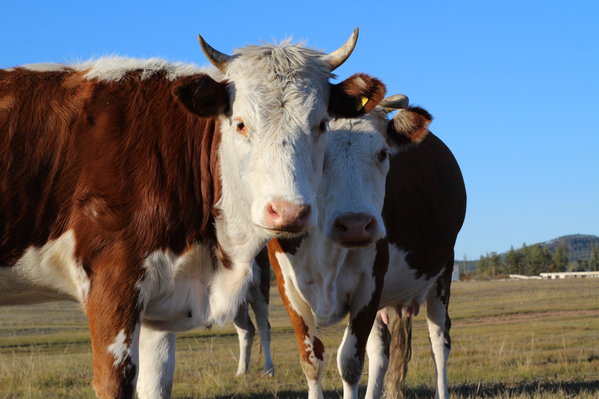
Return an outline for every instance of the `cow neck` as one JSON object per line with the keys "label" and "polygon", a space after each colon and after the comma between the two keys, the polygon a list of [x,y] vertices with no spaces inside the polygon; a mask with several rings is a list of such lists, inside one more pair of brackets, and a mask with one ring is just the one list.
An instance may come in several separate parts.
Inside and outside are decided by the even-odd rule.
{"label": "cow neck", "polygon": [[[299,269],[308,270],[311,275],[320,277],[325,287],[331,282],[336,280],[348,254],[349,250],[340,246],[326,238],[319,227],[317,231],[311,232],[310,237],[305,241],[300,250],[304,251],[303,258],[307,264],[299,265]],[[296,270],[296,273],[303,274],[302,270]],[[316,259],[315,263],[312,259]]]}
{"label": "cow neck", "polygon": [[[220,186],[218,200],[213,208],[214,222],[216,232],[217,258],[226,269],[251,269],[251,263],[256,255],[267,243],[268,237],[264,231],[253,224],[251,220],[251,206],[240,193],[244,191],[235,175],[236,165],[234,165],[234,156],[227,152],[227,144],[223,137],[218,150],[218,182]],[[227,133],[221,130],[221,137]],[[226,160],[232,160],[229,164]],[[219,122],[219,127],[223,126]]]}

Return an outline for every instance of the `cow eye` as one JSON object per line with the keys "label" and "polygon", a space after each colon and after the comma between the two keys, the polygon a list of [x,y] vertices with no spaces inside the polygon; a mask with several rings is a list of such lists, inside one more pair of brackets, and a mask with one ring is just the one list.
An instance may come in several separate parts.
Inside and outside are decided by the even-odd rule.
{"label": "cow eye", "polygon": [[319,124],[318,130],[319,128],[319,133],[322,134],[326,132],[327,128],[327,122],[328,121],[324,120]]}
{"label": "cow eye", "polygon": [[385,162],[389,157],[389,150],[387,149],[385,149],[381,151],[378,156],[378,162],[381,163]]}
{"label": "cow eye", "polygon": [[247,128],[242,120],[238,119],[236,119],[235,122],[237,132],[242,135],[246,137],[247,137],[248,133],[247,132]]}

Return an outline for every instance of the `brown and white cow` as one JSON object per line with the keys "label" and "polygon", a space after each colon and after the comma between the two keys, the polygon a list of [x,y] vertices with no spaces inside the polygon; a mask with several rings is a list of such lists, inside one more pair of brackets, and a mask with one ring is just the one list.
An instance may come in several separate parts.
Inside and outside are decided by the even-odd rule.
{"label": "brown and white cow", "polygon": [[237,314],[234,320],[234,324],[236,328],[240,347],[240,354],[237,373],[237,376],[248,373],[251,356],[251,350],[256,329],[250,317],[249,308],[251,306],[255,316],[259,336],[260,344],[262,347],[264,358],[264,375],[269,376],[274,376],[274,366],[270,350],[270,325],[268,320],[270,284],[270,265],[266,247],[256,256],[253,268],[253,279],[248,288],[248,293],[245,301],[241,304]]}
{"label": "brown and white cow", "polygon": [[92,343],[95,392],[101,398],[133,398],[139,376],[138,392],[141,397],[169,397],[174,369],[175,333],[232,319],[246,295],[253,259],[271,237],[291,237],[316,226],[317,210],[314,201],[321,175],[329,116],[356,117],[373,108],[384,95],[384,86],[377,80],[361,73],[333,86],[329,81],[333,71],[351,54],[357,38],[357,29],[345,45],[329,55],[292,43],[243,47],[231,56],[216,51],[199,38],[205,55],[221,72],[211,75],[194,67],[157,60],[107,58],[76,65],[39,64],[0,70],[0,306],[68,299],[80,302],[88,318]]}
{"label": "brown and white cow", "polygon": [[[268,245],[270,259],[277,278],[279,290],[295,329],[300,355],[300,361],[308,382],[309,399],[322,398],[321,377],[325,363],[324,348],[315,325],[327,326],[336,323],[349,314],[349,323],[337,355],[338,368],[343,380],[345,399],[356,398],[366,351],[369,358],[369,378],[366,398],[380,398],[385,373],[389,364],[389,334],[385,309],[390,306],[400,312],[413,313],[426,301],[432,351],[437,370],[437,398],[448,398],[446,364],[450,349],[448,305],[450,283],[454,257],[453,246],[465,216],[466,196],[462,175],[456,161],[448,148],[427,129],[432,118],[428,112],[418,107],[407,107],[406,96],[394,96],[383,103],[389,108],[381,107],[357,120],[335,120],[331,122],[322,182],[317,199],[319,210],[318,225],[316,229],[294,239],[272,239]],[[401,107],[391,122],[386,118],[387,112]],[[388,374],[399,374],[397,369]]]}

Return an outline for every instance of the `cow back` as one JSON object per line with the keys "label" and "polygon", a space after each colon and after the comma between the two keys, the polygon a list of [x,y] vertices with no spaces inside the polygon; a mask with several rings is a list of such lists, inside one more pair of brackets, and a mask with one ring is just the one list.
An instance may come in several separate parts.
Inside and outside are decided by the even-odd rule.
{"label": "cow back", "polygon": [[437,275],[453,252],[454,244],[465,217],[466,203],[466,193],[461,171],[452,153],[442,141],[430,132],[422,142],[391,157],[389,174],[387,175],[385,200],[383,210],[383,215],[390,243],[408,252],[406,259],[411,268],[416,270],[417,279],[423,275],[430,277]]}

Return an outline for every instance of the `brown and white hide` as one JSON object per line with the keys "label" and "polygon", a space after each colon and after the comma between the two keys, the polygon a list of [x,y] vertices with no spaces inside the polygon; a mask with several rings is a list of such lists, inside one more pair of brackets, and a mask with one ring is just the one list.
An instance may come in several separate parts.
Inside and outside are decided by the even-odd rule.
{"label": "brown and white hide", "polygon": [[343,381],[345,399],[356,398],[366,351],[369,358],[369,378],[366,398],[380,398],[383,386],[383,379],[389,363],[390,336],[386,324],[377,311],[391,306],[401,312],[416,310],[426,300],[432,349],[438,374],[437,397],[447,398],[446,362],[450,347],[448,306],[449,286],[453,263],[453,247],[465,215],[466,196],[462,176],[456,161],[447,147],[427,129],[432,117],[421,107],[410,107],[399,110],[390,122],[386,117],[388,109],[380,108],[357,120],[336,120],[331,122],[322,182],[318,196],[319,218],[317,229],[293,239],[273,239],[268,244],[270,260],[276,275],[280,292],[296,332],[301,364],[307,379],[310,399],[322,398],[321,378],[325,363],[324,348],[315,325],[327,326],[336,323],[349,314],[349,324],[338,352],[337,362]]}
{"label": "brown and white hide", "polygon": [[350,55],[357,36],[357,30],[344,48],[329,54],[286,42],[276,45],[246,46],[231,56],[216,52],[201,39],[202,48],[219,71],[208,72],[193,66],[152,59],[144,60],[110,57],[73,65],[39,64],[0,70],[0,305],[14,305],[66,299],[79,302],[88,318],[92,344],[95,393],[101,398],[132,398],[137,390],[140,398],[170,398],[174,366],[175,333],[231,320],[246,296],[254,258],[271,237],[292,237],[316,226],[317,210],[314,200],[320,182],[326,141],[325,129],[330,115],[355,118],[372,109],[384,95],[384,86],[378,80],[359,73],[338,84],[331,84],[332,71]]}

